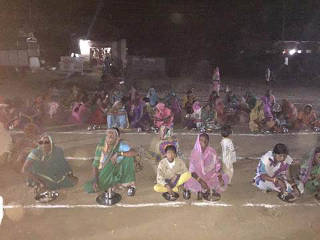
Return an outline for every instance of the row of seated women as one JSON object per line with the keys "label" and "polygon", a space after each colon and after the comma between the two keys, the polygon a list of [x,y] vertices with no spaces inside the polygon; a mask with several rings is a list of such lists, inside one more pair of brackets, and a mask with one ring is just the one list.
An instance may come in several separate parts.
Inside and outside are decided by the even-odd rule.
{"label": "row of seated women", "polygon": [[320,125],[317,115],[311,105],[307,105],[300,111],[288,100],[276,101],[270,90],[262,97],[258,98],[249,92],[243,97],[236,96],[228,87],[224,94],[213,91],[205,104],[201,104],[192,91],[188,89],[181,102],[173,90],[168,91],[164,98],[160,99],[155,89],[150,88],[146,96],[140,95],[133,85],[128,91],[122,82],[115,86],[109,91],[98,91],[92,95],[84,94],[78,87],[73,87],[71,93],[67,99],[63,99],[56,88],[51,88],[47,96],[37,97],[35,101],[25,106],[17,101],[4,101],[0,99],[0,120],[8,128],[23,128],[26,124],[31,122],[41,127],[46,126],[49,122],[59,124],[63,123],[88,124],[90,130],[105,126],[109,128],[116,127],[121,129],[134,128],[148,131],[154,128],[158,129],[162,126],[191,129],[203,131],[217,130],[225,124],[232,125],[240,123],[249,123],[249,129],[253,132],[285,132],[289,130],[302,130],[309,129],[317,131]]}
{"label": "row of seated women", "polygon": [[[70,94],[67,98],[63,98],[56,88],[51,89],[46,95],[37,97],[34,101],[25,103],[17,98],[12,100],[5,100],[0,97],[0,120],[7,129],[23,129],[27,124],[32,123],[38,125],[41,129],[48,125],[67,124],[77,124],[81,125],[85,124],[89,124],[89,130],[101,127],[109,127],[107,128],[117,127],[121,129],[132,128],[139,128],[142,130],[149,130],[153,127],[159,128],[162,124],[173,126],[174,112],[175,107],[179,108],[174,93],[168,94],[164,100],[168,106],[169,103],[171,110],[164,103],[158,102],[158,97],[154,89],[150,89],[146,97],[139,94],[133,86],[128,92],[122,82],[108,91],[101,90],[89,95],[83,92],[78,88],[74,86]],[[175,118],[178,119],[178,113]]]}
{"label": "row of seated women", "polygon": [[266,131],[271,132],[286,132],[289,130],[306,130],[319,131],[320,123],[318,117],[311,104],[305,105],[299,112],[294,104],[285,99],[278,103],[275,101],[275,97],[272,95],[270,91],[267,91],[266,95],[261,98],[257,100],[253,108],[250,113],[249,127],[252,132],[262,132]]}
{"label": "row of seated women", "polygon": [[195,128],[200,129],[202,128],[206,130],[212,129],[216,129],[225,124],[231,125],[245,123],[249,122],[249,129],[253,132],[288,132],[288,130],[294,130],[298,131],[303,130],[309,130],[318,131],[320,126],[320,122],[316,113],[311,104],[307,104],[299,112],[295,105],[285,99],[277,103],[276,100],[270,89],[266,93],[262,98],[258,98],[248,91],[243,97],[236,96],[230,89],[226,89],[224,98],[220,92],[219,96],[214,90],[209,97],[207,103],[202,106],[200,103],[192,93],[192,91],[188,91],[183,100],[183,108],[187,113],[186,122],[185,127],[189,129]]}
{"label": "row of seated women", "polygon": [[[176,145],[167,144],[157,168],[155,191],[161,193],[166,200],[173,201],[179,197],[178,191],[182,192],[185,199],[189,199],[192,192],[196,194],[198,199],[203,199],[213,201],[220,200],[222,192],[226,190],[231,181],[233,174],[233,165],[235,157],[235,150],[228,139],[230,128],[223,128],[221,146],[230,150],[223,150],[222,159],[218,157],[214,149],[210,146],[209,137],[206,133],[199,134],[189,159],[189,168],[186,167],[185,161],[181,159]],[[286,145],[279,143],[273,149],[262,156],[259,162],[253,184],[263,191],[277,191],[280,199],[287,202],[293,202],[304,193],[304,188],[315,194],[315,196],[319,201],[320,181],[320,147],[313,150],[296,175],[294,170],[297,163],[290,157]],[[84,185],[85,192],[92,193],[111,191],[123,187],[128,188],[128,196],[134,196],[136,192],[135,159],[138,153],[121,139],[119,129],[113,128],[107,130],[106,135],[97,146],[93,163],[93,178]],[[29,186],[33,186],[41,192],[48,190],[56,190],[61,188],[74,186],[78,179],[74,176],[70,165],[66,162],[62,149],[54,145],[52,138],[47,135],[43,135],[38,142],[38,146],[29,153],[22,169],[27,176]],[[231,154],[225,157],[224,153]]]}

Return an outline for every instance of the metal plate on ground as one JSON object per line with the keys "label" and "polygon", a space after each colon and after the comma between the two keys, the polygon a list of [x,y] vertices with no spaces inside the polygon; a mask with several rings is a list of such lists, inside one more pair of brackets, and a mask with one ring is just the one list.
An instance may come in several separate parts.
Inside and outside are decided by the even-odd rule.
{"label": "metal plate on ground", "polygon": [[101,205],[111,206],[112,205],[116,204],[121,201],[121,197],[122,198],[120,194],[116,193],[113,192],[111,198],[107,197],[108,195],[105,193],[100,194],[96,199],[96,202]]}

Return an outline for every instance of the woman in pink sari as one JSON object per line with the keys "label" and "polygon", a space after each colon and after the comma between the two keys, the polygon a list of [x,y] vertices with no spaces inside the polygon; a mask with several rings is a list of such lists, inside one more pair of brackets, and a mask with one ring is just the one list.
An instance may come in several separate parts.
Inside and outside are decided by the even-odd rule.
{"label": "woman in pink sari", "polygon": [[185,185],[185,188],[193,192],[197,192],[199,201],[203,198],[207,200],[216,201],[220,200],[222,192],[226,190],[229,180],[227,175],[222,172],[222,165],[216,154],[216,152],[213,148],[209,146],[209,137],[207,133],[203,133],[198,136],[190,157],[189,172],[191,172],[193,178],[188,181]]}
{"label": "woman in pink sari", "polygon": [[156,112],[154,116],[154,123],[155,127],[159,128],[162,126],[166,126],[170,128],[174,126],[173,125],[174,116],[172,112],[169,108],[166,107],[164,103],[158,103],[156,106]]}
{"label": "woman in pink sari", "polygon": [[90,113],[88,108],[86,105],[88,99],[85,95],[80,102],[75,102],[72,107],[72,113],[70,121],[71,122],[75,124],[83,124],[88,122],[89,115]]}

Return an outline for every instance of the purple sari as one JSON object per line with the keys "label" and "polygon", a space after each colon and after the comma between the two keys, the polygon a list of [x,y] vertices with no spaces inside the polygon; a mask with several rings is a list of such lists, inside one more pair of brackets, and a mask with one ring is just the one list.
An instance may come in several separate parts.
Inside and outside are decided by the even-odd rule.
{"label": "purple sari", "polygon": [[271,102],[269,97],[265,96],[264,96],[262,97],[261,98],[262,103],[263,101],[264,107],[264,115],[266,119],[273,119],[272,108],[272,102]]}
{"label": "purple sari", "polygon": [[133,112],[133,116],[131,122],[131,127],[134,128],[140,128],[143,130],[145,130],[149,128],[150,126],[150,119],[149,115],[147,111],[145,111],[145,102],[141,101],[140,101],[138,105],[134,107]]}

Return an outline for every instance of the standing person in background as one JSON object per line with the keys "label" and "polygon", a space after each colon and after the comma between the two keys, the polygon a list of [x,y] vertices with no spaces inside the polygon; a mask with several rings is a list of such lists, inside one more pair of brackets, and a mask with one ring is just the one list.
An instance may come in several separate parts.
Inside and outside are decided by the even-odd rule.
{"label": "standing person in background", "polygon": [[220,94],[220,82],[221,84],[220,77],[220,73],[219,68],[218,66],[214,68],[212,79],[213,83],[213,88],[212,90],[216,92],[217,92],[218,97]]}
{"label": "standing person in background", "polygon": [[271,81],[272,75],[270,67],[267,67],[266,71],[265,72],[265,80],[267,88],[268,89],[272,88],[271,87]]}
{"label": "standing person in background", "polygon": [[233,144],[232,140],[230,138],[231,133],[232,135],[232,130],[230,126],[223,126],[221,130],[221,134],[222,138],[221,142],[222,154],[222,164],[223,164],[222,168],[224,173],[228,175],[229,179],[229,183],[230,185],[233,176],[234,170],[233,165],[236,161],[236,151]]}

